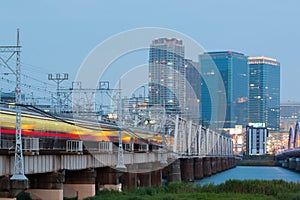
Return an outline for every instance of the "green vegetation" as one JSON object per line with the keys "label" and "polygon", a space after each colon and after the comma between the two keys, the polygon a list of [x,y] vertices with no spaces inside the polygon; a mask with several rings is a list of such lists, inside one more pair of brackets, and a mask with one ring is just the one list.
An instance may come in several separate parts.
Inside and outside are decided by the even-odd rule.
{"label": "green vegetation", "polygon": [[209,184],[202,186],[191,183],[179,183],[175,182],[170,184],[158,187],[144,187],[133,190],[123,191],[125,192],[107,191],[102,191],[98,193],[96,197],[87,198],[86,200],[103,200],[107,199],[130,200],[152,200],[156,199],[163,200],[172,200],[195,199],[205,199],[209,200],[220,199],[247,199],[254,200],[258,199],[271,200],[275,199],[276,200],[300,200],[300,183],[290,183],[280,180],[267,181],[263,180],[229,180],[222,184],[218,185]]}

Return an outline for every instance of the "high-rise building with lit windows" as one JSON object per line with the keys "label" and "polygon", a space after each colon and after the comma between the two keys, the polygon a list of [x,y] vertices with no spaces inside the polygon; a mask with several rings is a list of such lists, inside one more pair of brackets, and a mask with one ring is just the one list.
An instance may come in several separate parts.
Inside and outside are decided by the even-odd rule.
{"label": "high-rise building with lit windows", "polygon": [[157,105],[164,106],[168,112],[181,112],[182,109],[185,108],[185,75],[184,46],[182,40],[174,38],[159,38],[152,41],[150,48],[149,57],[149,105]]}
{"label": "high-rise building with lit windows", "polygon": [[[245,128],[248,122],[248,90],[249,80],[248,71],[247,56],[241,53],[229,51],[219,51],[217,52],[206,52],[199,56],[199,60],[201,67],[201,74],[202,78],[201,83],[201,93],[202,115],[203,124],[208,123],[224,123],[223,128],[235,128],[236,125],[241,125]],[[226,97],[226,111],[225,118],[224,122],[211,122],[212,114],[212,109],[211,98],[212,94],[209,93],[208,88],[206,84],[205,79],[209,79],[210,76],[214,76],[216,74],[210,70],[214,67],[209,66],[211,65],[215,65],[219,71],[222,78],[225,89]],[[221,92],[219,91],[211,91],[214,92]]]}
{"label": "high-rise building with lit windows", "polygon": [[186,107],[185,108],[186,118],[192,119],[195,122],[199,123],[201,118],[201,105],[200,101],[201,97],[201,79],[200,68],[200,64],[199,62],[195,62],[189,59],[185,59],[185,67],[186,81],[185,86],[186,84],[185,95],[186,98],[185,103]]}
{"label": "high-rise building with lit windows", "polygon": [[260,57],[248,57],[249,71],[249,122],[254,123],[265,123],[267,128],[271,131],[278,131],[280,128],[280,63],[275,59],[262,56]]}

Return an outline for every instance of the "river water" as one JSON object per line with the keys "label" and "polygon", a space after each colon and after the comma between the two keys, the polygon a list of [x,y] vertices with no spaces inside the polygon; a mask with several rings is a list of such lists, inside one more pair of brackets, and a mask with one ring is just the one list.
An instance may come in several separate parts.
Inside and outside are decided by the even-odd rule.
{"label": "river water", "polygon": [[262,167],[244,166],[237,166],[237,167],[202,179],[194,182],[197,184],[197,183],[203,185],[209,183],[218,184],[223,183],[227,180],[232,179],[244,180],[249,179],[253,180],[254,179],[268,180],[281,179],[288,182],[299,182],[300,180],[300,173],[289,170],[284,168],[278,167],[266,167],[260,166]]}

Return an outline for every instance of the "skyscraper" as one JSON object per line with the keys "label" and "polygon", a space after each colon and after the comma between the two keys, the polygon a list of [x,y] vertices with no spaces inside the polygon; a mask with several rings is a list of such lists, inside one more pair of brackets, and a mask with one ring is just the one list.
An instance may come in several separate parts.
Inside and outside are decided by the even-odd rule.
{"label": "skyscraper", "polygon": [[169,113],[180,112],[185,106],[185,81],[184,52],[184,46],[182,40],[174,38],[160,38],[152,41],[150,48],[149,59],[149,105],[159,105],[164,106]]}
{"label": "skyscraper", "polygon": [[[211,76],[215,75],[215,72],[207,69],[211,68],[210,65],[215,65],[219,71],[222,78],[225,89],[227,106],[226,104],[226,111],[224,123],[224,128],[233,128],[237,125],[242,125],[245,127],[248,121],[248,78],[248,69],[247,58],[244,54],[230,51],[222,51],[218,52],[206,52],[199,56],[199,60],[201,67],[201,93],[202,115],[202,120],[209,123],[212,118],[212,107],[211,98],[212,94],[209,93],[207,83],[204,81]],[[214,92],[220,92],[218,91],[211,91]],[[210,123],[216,123],[215,121]]]}
{"label": "skyscraper", "polygon": [[201,96],[201,81],[200,68],[200,64],[199,62],[195,62],[189,59],[185,59],[185,63],[186,85],[185,96],[186,98],[185,103],[186,107],[185,108],[186,118],[190,118],[194,120],[196,123],[200,123],[201,113],[201,106],[200,102]]}
{"label": "skyscraper", "polygon": [[249,122],[258,123],[265,123],[268,129],[275,131],[279,130],[280,126],[280,63],[276,61],[276,59],[264,57],[248,57],[249,71],[249,106]]}

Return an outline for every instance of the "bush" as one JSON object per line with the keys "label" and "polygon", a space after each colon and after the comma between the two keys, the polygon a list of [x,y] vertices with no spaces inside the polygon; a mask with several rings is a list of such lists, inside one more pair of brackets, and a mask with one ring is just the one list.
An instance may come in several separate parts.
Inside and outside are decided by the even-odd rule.
{"label": "bush", "polygon": [[300,200],[300,194],[298,193],[279,193],[276,197],[277,200]]}
{"label": "bush", "polygon": [[264,180],[229,180],[224,183],[217,185],[212,184],[200,185],[195,185],[190,182],[184,183],[174,182],[158,187],[143,187],[131,190],[121,192],[111,191],[100,191],[98,197],[86,198],[89,199],[108,199],[129,200],[127,199],[136,200],[151,200],[156,199],[165,200],[188,199],[261,199],[266,200],[270,199],[287,200],[300,200],[300,183],[286,182],[282,180],[274,180],[270,181]]}
{"label": "bush", "polygon": [[193,183],[189,182],[181,182],[183,183],[177,182],[173,182],[169,183],[166,187],[166,192],[173,193],[184,193],[191,192],[195,191],[195,186],[194,188]]}

